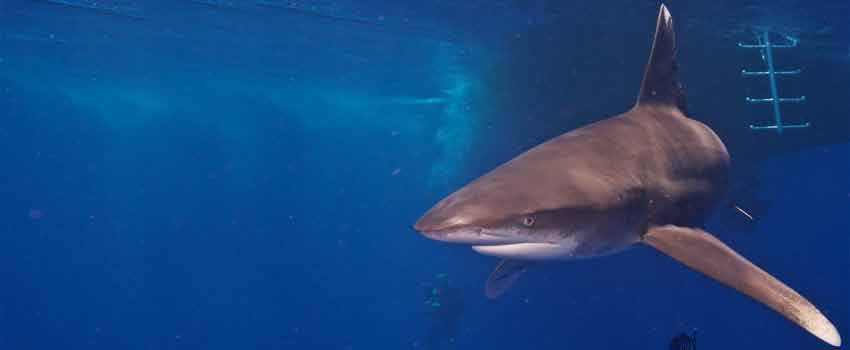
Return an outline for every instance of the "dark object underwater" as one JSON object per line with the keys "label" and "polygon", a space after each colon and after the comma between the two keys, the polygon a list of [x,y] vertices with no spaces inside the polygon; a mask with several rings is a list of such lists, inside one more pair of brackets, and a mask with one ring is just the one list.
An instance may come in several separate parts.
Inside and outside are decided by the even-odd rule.
{"label": "dark object underwater", "polygon": [[431,320],[425,339],[424,344],[425,349],[436,349],[442,347],[453,347],[458,334],[460,323],[464,308],[464,303],[461,290],[451,285],[446,274],[441,273],[436,276],[437,281],[435,285],[427,290],[424,302],[427,307]]}
{"label": "dark object underwater", "polygon": [[672,350],[696,350],[696,331],[694,331],[692,335],[688,335],[685,333],[681,333],[671,339],[669,349]]}

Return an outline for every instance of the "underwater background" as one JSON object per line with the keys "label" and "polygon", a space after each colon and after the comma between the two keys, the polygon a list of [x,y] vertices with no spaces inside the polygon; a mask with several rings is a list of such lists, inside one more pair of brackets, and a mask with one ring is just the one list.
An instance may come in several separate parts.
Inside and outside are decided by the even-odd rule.
{"label": "underwater background", "polygon": [[[659,1],[408,1],[6,0],[0,2],[0,322],[0,349],[667,349],[674,334],[696,330],[699,349],[825,349],[827,345],[765,307],[643,245],[603,258],[544,264],[532,270],[502,299],[485,299],[483,285],[497,259],[476,254],[467,247],[430,241],[413,232],[412,223],[437,200],[492,168],[546,139],[629,108],[634,102],[649,52]],[[726,208],[719,208],[707,230],[811,300],[846,336],[850,335],[850,219],[850,4],[846,1],[732,1],[668,1],[676,23],[682,77],[693,116],[711,126],[725,142],[732,157],[733,198],[758,209],[755,222],[743,222]],[[769,106],[747,104],[745,97],[767,97],[766,79],[741,76],[741,69],[764,69],[758,51],[739,48],[737,42],[753,42],[762,28],[800,44],[774,53],[778,66],[803,69],[801,75],[779,79],[781,96],[807,96],[805,103],[782,105],[788,123],[811,123],[809,128],[775,132],[750,130],[749,124],[770,124],[774,117]],[[443,341],[433,347],[426,338],[432,323],[428,294],[439,283],[449,283],[460,292],[458,333],[437,335]]]}

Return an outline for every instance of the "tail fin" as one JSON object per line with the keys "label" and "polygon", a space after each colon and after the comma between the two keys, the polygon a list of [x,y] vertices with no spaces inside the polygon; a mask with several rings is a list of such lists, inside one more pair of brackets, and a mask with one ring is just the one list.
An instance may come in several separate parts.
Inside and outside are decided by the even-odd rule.
{"label": "tail fin", "polygon": [[661,4],[654,39],[649,59],[646,68],[638,98],[637,105],[646,105],[667,106],[677,108],[687,115],[686,102],[684,91],[678,79],[678,67],[676,59],[676,41],[672,17],[665,5]]}

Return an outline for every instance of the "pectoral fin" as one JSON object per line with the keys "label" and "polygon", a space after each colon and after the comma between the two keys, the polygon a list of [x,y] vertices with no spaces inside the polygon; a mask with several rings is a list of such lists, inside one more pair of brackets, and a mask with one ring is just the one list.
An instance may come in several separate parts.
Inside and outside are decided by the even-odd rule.
{"label": "pectoral fin", "polygon": [[748,295],[778,312],[819,338],[835,347],[840,346],[841,340],[839,333],[832,323],[806,299],[787,286],[740,255],[710,234],[700,229],[674,226],[664,226],[650,229],[643,238],[644,242],[690,267],[711,277],[720,282]]}
{"label": "pectoral fin", "polygon": [[511,260],[501,260],[499,263],[490,275],[485,286],[485,293],[488,298],[495,299],[502,295],[505,292],[526,272],[530,262]]}

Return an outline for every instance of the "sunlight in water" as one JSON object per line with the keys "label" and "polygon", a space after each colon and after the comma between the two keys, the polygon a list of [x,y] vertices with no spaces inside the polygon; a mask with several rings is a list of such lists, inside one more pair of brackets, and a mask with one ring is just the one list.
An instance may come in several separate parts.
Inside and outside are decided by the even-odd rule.
{"label": "sunlight in water", "polygon": [[[426,50],[428,54],[398,67],[377,67],[341,76],[329,76],[319,71],[290,67],[275,67],[273,75],[248,71],[176,70],[152,80],[144,76],[112,76],[84,72],[62,77],[61,71],[42,76],[11,70],[5,75],[32,89],[50,93],[54,89],[67,97],[74,107],[90,117],[101,121],[119,136],[142,129],[180,122],[197,123],[199,127],[212,127],[228,144],[227,150],[240,153],[239,159],[248,162],[261,128],[270,119],[293,120],[301,132],[324,137],[357,137],[383,135],[421,143],[424,178],[432,189],[451,186],[459,179],[480,124],[479,119],[487,94],[475,67],[488,59],[487,51],[446,43],[438,43]],[[36,83],[47,77],[54,79],[53,85],[41,86]],[[400,84],[401,79],[414,79],[415,84]],[[411,153],[403,157],[410,160],[420,155]],[[382,79],[387,83],[374,84]]]}
{"label": "sunlight in water", "polygon": [[442,50],[436,58],[444,72],[442,74],[443,79],[442,83],[445,87],[443,94],[445,102],[440,126],[434,137],[434,141],[441,154],[440,158],[432,167],[428,182],[431,187],[448,185],[457,180],[458,171],[462,163],[466,160],[467,154],[475,136],[475,131],[479,124],[475,106],[471,101],[473,95],[482,93],[480,82],[473,76],[458,62],[455,54]]}
{"label": "sunlight in water", "polygon": [[116,80],[110,81],[98,81],[80,84],[73,84],[64,91],[76,107],[80,108],[89,115],[102,119],[105,123],[116,130],[124,130],[137,128],[155,120],[170,116],[174,113],[175,103],[174,98],[155,88],[140,86]]}

